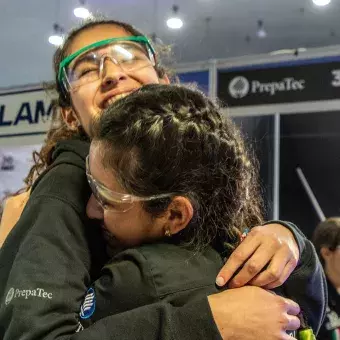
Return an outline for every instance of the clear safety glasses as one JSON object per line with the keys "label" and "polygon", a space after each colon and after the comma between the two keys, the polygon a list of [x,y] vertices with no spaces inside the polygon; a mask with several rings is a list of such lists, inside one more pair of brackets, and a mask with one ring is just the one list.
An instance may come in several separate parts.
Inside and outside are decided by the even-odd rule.
{"label": "clear safety glasses", "polygon": [[134,202],[143,201],[149,201],[164,198],[170,197],[176,195],[173,193],[163,194],[146,197],[140,197],[128,194],[124,194],[113,191],[104,186],[103,184],[98,181],[94,179],[90,172],[89,163],[89,156],[87,156],[86,161],[86,173],[89,184],[94,196],[103,209],[121,213],[127,212],[129,210],[133,207]]}
{"label": "clear safety glasses", "polygon": [[74,90],[83,85],[102,79],[105,71],[106,61],[109,60],[121,68],[124,72],[129,73],[139,70],[143,68],[156,65],[155,52],[148,39],[144,36],[130,36],[126,37],[108,39],[96,42],[81,49],[67,57],[62,61],[59,68],[58,79],[66,91]]}

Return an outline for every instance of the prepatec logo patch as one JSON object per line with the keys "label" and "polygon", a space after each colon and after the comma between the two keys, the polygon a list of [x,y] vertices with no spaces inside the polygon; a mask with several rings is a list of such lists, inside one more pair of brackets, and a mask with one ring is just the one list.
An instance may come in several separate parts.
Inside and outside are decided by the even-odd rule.
{"label": "prepatec logo patch", "polygon": [[80,314],[80,318],[85,320],[91,317],[94,313],[96,306],[96,300],[95,293],[93,288],[90,288],[87,292],[82,305],[81,306],[79,316]]}

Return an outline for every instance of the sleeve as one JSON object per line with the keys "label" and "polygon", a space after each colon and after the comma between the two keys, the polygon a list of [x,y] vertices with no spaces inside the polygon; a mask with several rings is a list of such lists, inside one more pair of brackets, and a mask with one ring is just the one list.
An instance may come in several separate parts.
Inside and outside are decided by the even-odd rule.
{"label": "sleeve", "polygon": [[80,319],[82,326],[87,327],[93,323],[108,316],[120,313],[160,301],[154,283],[152,274],[148,263],[143,255],[136,249],[129,249],[118,254],[109,264],[105,265],[99,278],[91,285],[80,309]]}
{"label": "sleeve", "polygon": [[214,321],[207,298],[204,297],[177,308],[168,303],[161,302],[135,309],[130,311],[105,318],[97,322],[88,328],[72,336],[70,340],[93,340],[91,339],[120,340],[179,340],[177,339],[186,340],[199,339],[223,340]]}
{"label": "sleeve", "polygon": [[[94,305],[85,300],[81,314],[81,324],[90,326],[71,338],[79,340],[86,339],[170,339],[222,339],[213,319],[209,305],[206,297],[200,297],[180,307],[176,307],[171,304],[160,300],[156,287],[153,281],[153,275],[148,263],[142,254],[135,249],[124,252],[117,256],[113,262],[105,266],[99,279],[93,283],[92,288]],[[86,304],[90,307],[86,310]]]}
{"label": "sleeve", "polygon": [[289,222],[276,221],[273,223],[279,223],[290,229],[294,235],[298,244],[300,252],[300,260],[298,265],[287,280],[282,287],[284,295],[297,302],[300,306],[308,325],[312,327],[313,331],[317,334],[326,315],[327,299],[327,288],[325,275],[322,267],[313,245],[295,225]]}
{"label": "sleeve", "polygon": [[[5,331],[4,340],[22,339],[62,339],[63,334],[74,333],[78,324],[77,314],[85,292],[91,281],[91,274],[92,260],[89,245],[87,239],[95,239],[96,235],[89,230],[83,230],[83,222],[69,205],[49,197],[39,197],[25,210],[23,218],[29,214],[29,218],[24,218],[22,223],[30,223],[41,226],[43,228],[34,228],[26,235],[15,256],[7,282],[5,292],[7,292],[6,298],[2,300],[0,315],[0,322]],[[14,232],[9,239],[6,247],[10,246],[10,241],[16,236]],[[39,208],[43,209],[37,214],[30,214],[31,210],[35,211]],[[16,224],[15,232],[21,226]]]}
{"label": "sleeve", "polygon": [[101,268],[103,264],[100,259],[102,241],[99,228],[95,228],[86,217],[85,209],[90,192],[84,171],[78,167],[70,165],[61,165],[53,168],[42,179],[32,193],[19,220],[9,235],[0,251],[0,338],[4,340],[62,339],[63,335],[74,333],[78,325],[77,314],[86,289],[92,282],[91,276],[95,274],[95,268]]}

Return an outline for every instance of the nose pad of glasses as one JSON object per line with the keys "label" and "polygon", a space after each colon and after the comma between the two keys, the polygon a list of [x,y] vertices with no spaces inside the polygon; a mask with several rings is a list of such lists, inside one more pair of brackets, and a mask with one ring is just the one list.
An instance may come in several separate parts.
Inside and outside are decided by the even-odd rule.
{"label": "nose pad of glasses", "polygon": [[101,57],[100,68],[100,74],[102,78],[104,78],[109,75],[105,72],[107,72],[108,66],[107,62],[110,62],[114,64],[114,68],[117,70],[118,67],[119,71],[123,71],[122,67],[121,66],[117,60],[112,56],[107,54],[106,54]]}

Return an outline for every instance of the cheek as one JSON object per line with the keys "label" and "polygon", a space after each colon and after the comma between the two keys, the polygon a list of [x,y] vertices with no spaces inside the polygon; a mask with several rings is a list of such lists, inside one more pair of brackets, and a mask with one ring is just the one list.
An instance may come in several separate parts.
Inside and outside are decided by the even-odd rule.
{"label": "cheek", "polygon": [[130,214],[124,213],[116,213],[108,211],[104,213],[104,223],[107,230],[119,240],[125,244],[129,244],[137,239],[139,239],[141,235],[141,230],[140,223],[138,223],[138,219],[134,216]]}
{"label": "cheek", "polygon": [[89,122],[92,117],[98,114],[99,110],[94,103],[95,94],[98,87],[95,83],[91,83],[86,86],[84,86],[75,91],[71,96],[73,106],[77,113],[80,115],[82,122]]}
{"label": "cheek", "polygon": [[157,84],[159,83],[159,79],[157,75],[157,72],[151,67],[147,67],[135,73],[134,78],[143,85],[150,84]]}
{"label": "cheek", "polygon": [[146,214],[138,209],[133,209],[125,213],[119,214],[120,213],[105,212],[104,217],[104,223],[107,230],[121,243],[126,246],[136,246],[155,238],[154,234],[155,230],[152,225],[152,221],[148,214]]}
{"label": "cheek", "polygon": [[74,108],[78,111],[82,111],[88,107],[92,100],[91,99],[92,95],[91,97],[90,91],[86,90],[88,88],[85,86],[82,87],[74,91],[71,97],[72,98],[72,102],[74,106]]}
{"label": "cheek", "polygon": [[336,267],[338,272],[340,272],[340,253],[339,250],[337,256],[334,257],[334,263]]}
{"label": "cheek", "polygon": [[119,227],[119,220],[118,215],[109,211],[105,211],[104,213],[104,217],[103,219],[105,227],[110,233],[115,234],[117,228],[117,224]]}

